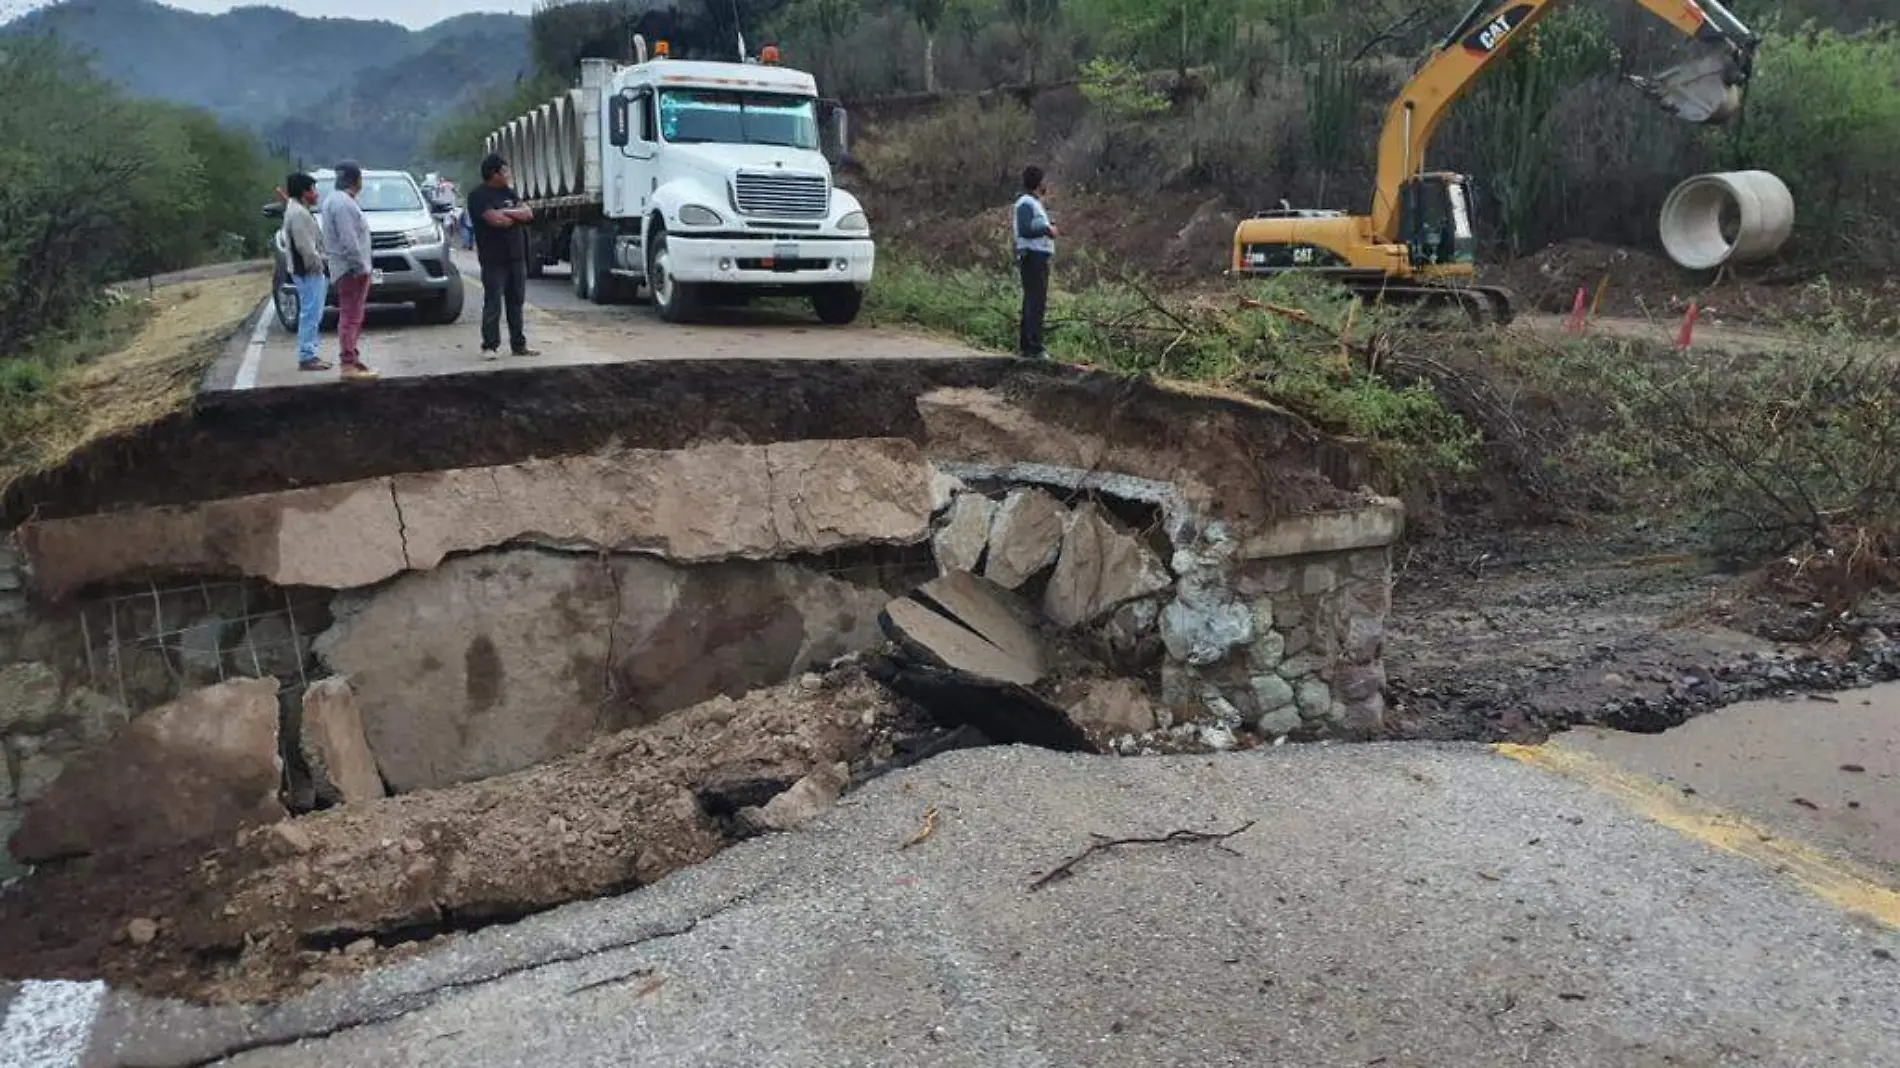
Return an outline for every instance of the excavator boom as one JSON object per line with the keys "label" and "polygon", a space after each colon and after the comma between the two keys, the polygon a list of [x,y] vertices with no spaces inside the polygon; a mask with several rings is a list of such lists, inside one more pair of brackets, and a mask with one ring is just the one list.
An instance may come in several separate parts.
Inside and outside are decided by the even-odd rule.
{"label": "excavator boom", "polygon": [[[1424,169],[1426,150],[1452,104],[1466,94],[1489,64],[1506,54],[1510,43],[1559,8],[1564,0],[1478,0],[1408,83],[1389,110],[1380,141],[1372,223],[1373,234],[1388,242],[1398,239],[1401,187]],[[1718,0],[1634,0],[1640,5],[1696,42],[1704,51],[1699,57],[1654,77],[1633,79],[1636,85],[1666,108],[1691,121],[1710,124],[1727,120],[1739,105],[1740,85],[1747,81],[1759,38]]]}

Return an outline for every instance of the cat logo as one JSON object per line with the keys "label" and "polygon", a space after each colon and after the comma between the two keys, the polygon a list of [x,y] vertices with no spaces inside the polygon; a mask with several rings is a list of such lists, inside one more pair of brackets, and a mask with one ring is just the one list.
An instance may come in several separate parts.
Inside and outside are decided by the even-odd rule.
{"label": "cat logo", "polygon": [[1534,10],[1530,4],[1517,4],[1502,12],[1465,38],[1463,44],[1468,51],[1482,55],[1488,55],[1500,47]]}

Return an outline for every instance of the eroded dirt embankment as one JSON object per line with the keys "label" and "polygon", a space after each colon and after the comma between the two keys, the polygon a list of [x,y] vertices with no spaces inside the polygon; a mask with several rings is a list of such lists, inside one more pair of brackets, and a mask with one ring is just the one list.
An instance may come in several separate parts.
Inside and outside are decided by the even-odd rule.
{"label": "eroded dirt embankment", "polygon": [[1064,366],[975,357],[964,360],[673,360],[565,367],[225,393],[128,436],[96,442],[57,470],[14,483],[0,499],[0,530],[35,518],[50,519],[134,505],[178,504],[404,473],[475,467],[592,452],[604,448],[673,449],[711,442],[756,444],[807,439],[906,438],[921,443],[926,433],[916,399],[939,388],[995,388],[1040,421],[1117,440],[1243,457],[1220,488],[1230,503],[1258,510],[1298,511],[1312,493],[1284,493],[1285,486],[1315,486],[1317,473],[1348,489],[1367,479],[1363,451],[1300,431],[1291,419],[1262,418],[1262,407],[1239,400],[1179,393],[1146,381],[1123,379]]}

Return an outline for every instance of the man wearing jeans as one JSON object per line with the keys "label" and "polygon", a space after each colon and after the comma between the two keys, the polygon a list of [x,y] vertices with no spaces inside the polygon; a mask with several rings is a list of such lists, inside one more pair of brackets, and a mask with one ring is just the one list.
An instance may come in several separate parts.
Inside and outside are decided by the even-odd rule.
{"label": "man wearing jeans", "polygon": [[511,168],[499,154],[488,156],[481,165],[483,184],[469,193],[466,208],[473,222],[484,297],[481,331],[483,358],[498,359],[500,343],[500,322],[505,309],[510,333],[511,352],[518,357],[539,355],[527,343],[523,321],[529,248],[526,224],[533,222],[533,212],[511,187]]}
{"label": "man wearing jeans", "polygon": [[298,369],[305,371],[325,371],[332,366],[318,357],[319,329],[324,314],[327,289],[324,247],[321,230],[310,210],[318,201],[315,178],[301,171],[288,177],[285,188],[286,200],[283,217],[283,229],[289,256],[291,280],[299,298],[298,341]]}
{"label": "man wearing jeans", "polygon": [[339,312],[338,323],[343,378],[353,380],[373,379],[379,376],[361,361],[360,340],[372,278],[371,236],[367,220],[357,200],[363,188],[362,167],[352,162],[343,162],[335,168],[335,190],[323,201],[321,212],[329,269],[336,288]]}
{"label": "man wearing jeans", "polygon": [[1015,205],[1012,228],[1023,288],[1023,297],[1019,337],[1019,356],[1035,359],[1046,358],[1043,330],[1051,262],[1055,251],[1055,238],[1060,236],[1041,201],[1046,192],[1044,171],[1038,166],[1028,166],[1023,173],[1023,193]]}

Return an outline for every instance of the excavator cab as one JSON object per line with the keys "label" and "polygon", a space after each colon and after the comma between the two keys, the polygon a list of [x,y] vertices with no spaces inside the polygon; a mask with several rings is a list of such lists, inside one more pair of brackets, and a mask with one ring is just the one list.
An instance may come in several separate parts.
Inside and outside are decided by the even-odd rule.
{"label": "excavator cab", "polygon": [[1401,189],[1400,239],[1407,249],[1410,263],[1414,269],[1476,264],[1476,245],[1467,180],[1464,175],[1448,172],[1425,172],[1409,180]]}

